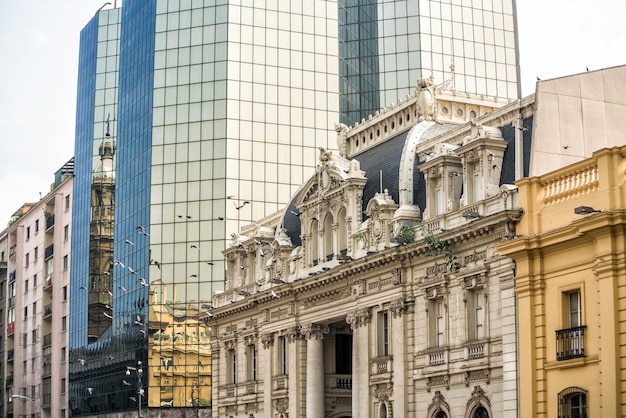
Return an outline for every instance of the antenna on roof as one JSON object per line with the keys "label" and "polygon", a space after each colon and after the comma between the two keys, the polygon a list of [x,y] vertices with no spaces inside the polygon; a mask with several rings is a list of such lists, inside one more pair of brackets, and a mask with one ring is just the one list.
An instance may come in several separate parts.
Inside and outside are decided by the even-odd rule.
{"label": "antenna on roof", "polygon": [[110,137],[110,112],[107,116],[106,125],[106,131],[105,135],[106,137]]}

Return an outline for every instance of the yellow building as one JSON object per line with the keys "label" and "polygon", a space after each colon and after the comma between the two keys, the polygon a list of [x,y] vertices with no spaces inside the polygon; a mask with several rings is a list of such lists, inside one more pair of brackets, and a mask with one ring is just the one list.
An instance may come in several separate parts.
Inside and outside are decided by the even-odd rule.
{"label": "yellow building", "polygon": [[599,149],[592,157],[540,176],[518,181],[520,201],[524,214],[517,228],[517,238],[499,245],[500,252],[513,258],[517,262],[516,284],[515,288],[518,306],[520,395],[520,417],[613,417],[626,416],[626,375],[622,372],[626,367],[626,253],[626,146]]}

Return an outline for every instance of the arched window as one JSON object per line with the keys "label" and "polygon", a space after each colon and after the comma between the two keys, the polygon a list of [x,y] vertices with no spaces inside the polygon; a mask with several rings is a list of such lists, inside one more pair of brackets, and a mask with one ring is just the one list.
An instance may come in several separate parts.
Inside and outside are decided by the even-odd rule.
{"label": "arched window", "polygon": [[318,247],[319,245],[319,228],[317,220],[313,220],[311,224],[311,230],[310,239],[308,244],[310,248],[311,262],[312,265],[317,265],[319,261]]}
{"label": "arched window", "polygon": [[325,261],[331,261],[334,255],[333,244],[332,222],[333,222],[331,214],[327,214],[324,220],[324,251]]}
{"label": "arched window", "polygon": [[338,247],[339,253],[343,256],[345,256],[347,252],[347,238],[346,217],[346,211],[343,207],[339,212],[337,221],[338,225]]}
{"label": "arched window", "polygon": [[387,408],[385,403],[383,402],[381,402],[379,406],[379,411],[378,418],[387,418],[388,414],[387,413]]}
{"label": "arched window", "polygon": [[559,418],[587,418],[587,391],[579,387],[568,387],[558,394],[558,407],[559,409],[558,414]]}
{"label": "arched window", "polygon": [[489,418],[489,414],[486,408],[482,406],[480,406],[474,412],[472,418]]}
{"label": "arched window", "polygon": [[447,414],[443,411],[440,410],[435,414],[434,418],[448,418]]}

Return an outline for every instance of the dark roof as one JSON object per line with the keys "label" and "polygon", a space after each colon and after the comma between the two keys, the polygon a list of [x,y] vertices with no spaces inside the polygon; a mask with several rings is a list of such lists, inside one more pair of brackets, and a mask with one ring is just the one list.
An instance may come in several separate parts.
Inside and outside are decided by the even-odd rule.
{"label": "dark roof", "polygon": [[[367,180],[363,193],[362,210],[365,211],[368,203],[380,189],[380,177],[382,172],[382,189],[387,190],[396,203],[399,203],[399,171],[402,154],[407,137],[413,129],[409,129],[384,142],[351,157],[360,162],[360,167],[365,173]],[[515,128],[510,124],[500,127],[504,139],[508,144],[504,154],[500,184],[513,184],[515,179]],[[298,191],[289,204],[283,219],[283,225],[294,246],[301,246],[300,232],[301,226],[298,210],[294,204],[302,191]],[[413,169],[413,202],[423,212],[426,206],[426,186],[423,173],[417,168],[421,163],[416,157]],[[533,121],[532,116],[523,120],[524,164],[524,177],[528,176]],[[422,134],[420,142],[431,139],[446,132],[459,127],[459,125],[447,124],[435,124],[430,127]]]}

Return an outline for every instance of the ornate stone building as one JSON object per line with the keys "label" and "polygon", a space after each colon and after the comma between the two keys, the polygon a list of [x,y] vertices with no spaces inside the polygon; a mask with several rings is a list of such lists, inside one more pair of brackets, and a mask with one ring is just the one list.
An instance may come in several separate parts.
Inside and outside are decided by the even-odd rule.
{"label": "ornate stone building", "polygon": [[[216,416],[241,417],[428,417],[529,417],[538,398],[537,411],[553,411],[543,392],[533,399],[534,356],[543,356],[545,333],[537,336],[525,331],[521,342],[516,333],[515,262],[499,253],[498,247],[522,254],[522,241],[508,242],[517,236],[516,226],[523,213],[514,182],[531,174],[535,177],[589,157],[595,149],[619,145],[622,120],[626,66],[539,82],[536,94],[508,104],[443,89],[431,80],[420,80],[415,95],[350,127],[338,126],[338,153],[321,149],[316,173],[301,187],[285,210],[235,233],[224,253],[227,265],[225,290],[214,295],[212,308],[199,316],[212,327],[213,405]],[[526,301],[521,315],[530,318],[539,307],[549,309],[551,305]],[[581,391],[558,395],[568,399],[581,395]],[[549,375],[570,376],[563,367]],[[525,197],[524,204],[532,205],[534,200]],[[602,373],[613,368],[599,365]],[[592,226],[592,220],[577,223]]]}
{"label": "ornate stone building", "polygon": [[216,416],[249,417],[447,417],[451,416],[492,417],[515,416],[517,380],[513,262],[497,254],[495,244],[512,237],[519,214],[516,187],[511,185],[514,168],[516,131],[530,136],[529,128],[514,130],[512,123],[530,127],[531,119],[517,121],[520,112],[530,115],[530,101],[503,106],[496,101],[445,92],[428,79],[421,80],[414,96],[351,127],[337,126],[339,153],[321,149],[316,172],[299,190],[288,207],[274,218],[259,221],[233,236],[224,253],[227,267],[225,291],[214,295],[213,308],[204,315],[213,332],[213,403]]}

